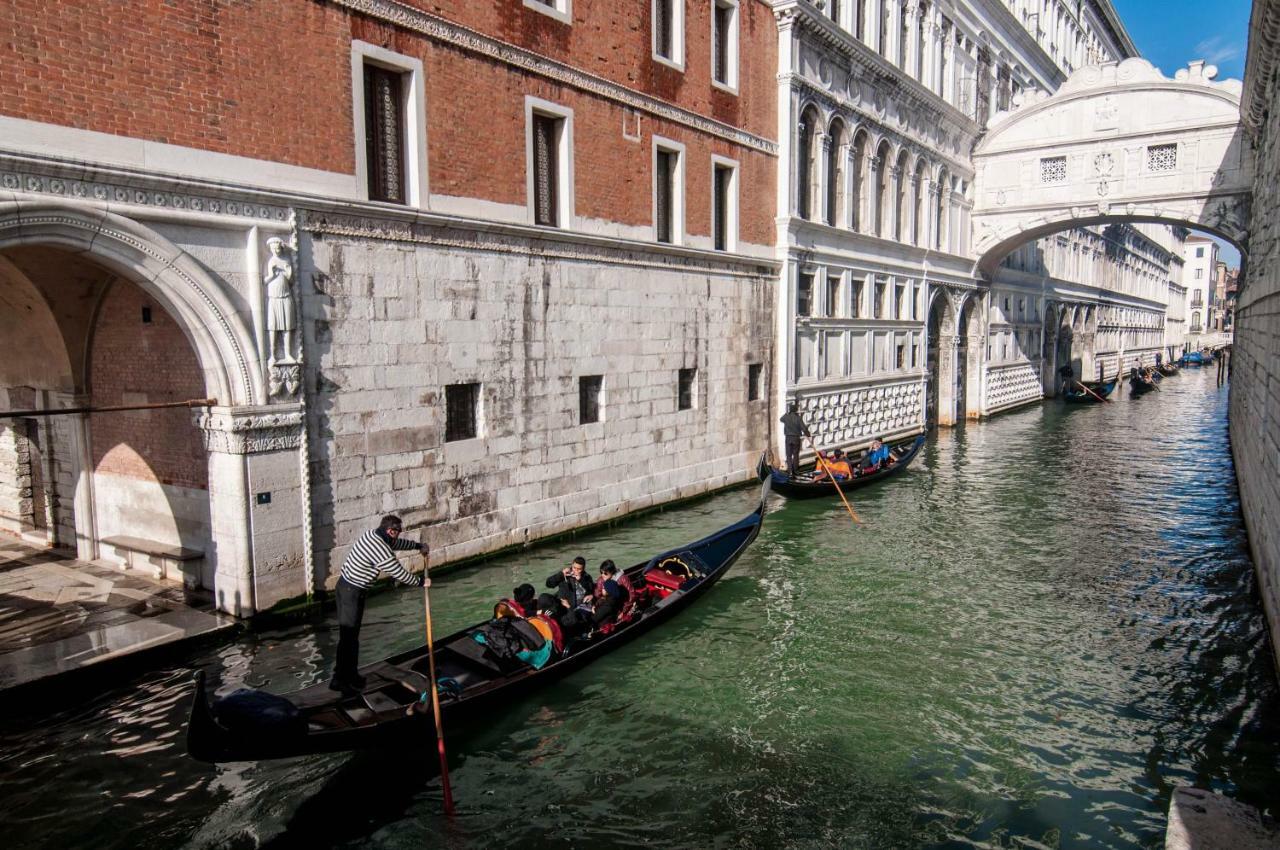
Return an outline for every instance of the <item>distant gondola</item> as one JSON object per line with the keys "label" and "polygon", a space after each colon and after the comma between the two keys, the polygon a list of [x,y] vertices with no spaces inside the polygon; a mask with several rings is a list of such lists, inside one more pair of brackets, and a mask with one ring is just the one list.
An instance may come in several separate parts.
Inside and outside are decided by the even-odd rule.
{"label": "distant gondola", "polygon": [[[427,702],[430,686],[426,645],[361,668],[367,682],[357,695],[338,694],[322,682],[281,697],[262,694],[263,703],[285,708],[283,721],[254,727],[232,716],[221,717],[218,703],[209,704],[203,671],[196,673],[196,687],[187,732],[188,754],[207,762],[247,761],[418,743],[434,740],[434,722]],[[698,541],[663,553],[625,571],[635,587],[653,601],[607,634],[571,640],[563,653],[538,670],[521,661],[497,659],[472,637],[482,623],[435,641],[436,678],[450,687],[440,692],[440,707],[446,728],[464,719],[472,722],[496,715],[521,696],[577,670],[657,626],[694,602],[722,577],[756,537],[761,527],[769,484],[765,482],[759,504],[750,515]]]}
{"label": "distant gondola", "polygon": [[1176,376],[1180,371],[1179,367],[1173,363],[1164,363],[1157,367],[1157,368],[1161,374],[1167,377]]}
{"label": "distant gondola", "polygon": [[1155,379],[1145,380],[1139,375],[1138,370],[1134,369],[1130,374],[1129,380],[1133,396],[1143,395],[1157,388]]}
{"label": "distant gondola", "polygon": [[1202,366],[1210,362],[1212,358],[1206,356],[1201,352],[1197,351],[1195,352],[1189,352],[1183,355],[1180,359],[1180,365],[1197,367]]}
{"label": "distant gondola", "polygon": [[1081,389],[1079,383],[1061,393],[1064,402],[1071,403],[1087,404],[1091,403],[1096,404],[1102,403],[1114,390],[1118,382],[1118,377],[1104,382],[1100,381],[1088,382],[1082,382],[1091,392]]}
{"label": "distant gondola", "polygon": [[[762,459],[758,473],[762,479],[771,479],[774,491],[788,498],[803,499],[836,495],[832,484],[828,479],[812,480],[813,468],[801,473],[794,480],[784,471],[769,467]],[[898,455],[898,460],[875,471],[836,482],[842,491],[856,489],[890,477],[904,470],[912,461],[925,441],[925,436],[917,436],[911,443],[903,443],[890,448]]]}

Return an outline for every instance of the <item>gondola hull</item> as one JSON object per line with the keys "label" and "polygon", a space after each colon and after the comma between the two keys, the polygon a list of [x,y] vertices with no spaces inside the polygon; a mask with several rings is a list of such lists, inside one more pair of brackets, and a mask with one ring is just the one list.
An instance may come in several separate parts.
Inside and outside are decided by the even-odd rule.
{"label": "gondola hull", "polygon": [[1156,389],[1155,382],[1148,382],[1131,377],[1129,382],[1133,396],[1143,395]]}
{"label": "gondola hull", "polygon": [[[805,499],[836,496],[835,488],[829,480],[813,481],[803,479],[804,473],[794,480],[784,471],[769,467],[762,461],[758,473],[762,479],[769,478],[772,482],[773,491],[790,499]],[[878,471],[837,482],[841,491],[847,492],[858,489],[894,476],[906,469],[915,457],[925,442],[925,438],[922,434],[909,444],[900,444],[897,448],[901,453],[897,462]]]}
{"label": "gondola hull", "polygon": [[1087,392],[1078,386],[1073,389],[1065,390],[1062,395],[1064,402],[1079,404],[1100,404],[1111,395],[1118,382],[1118,378],[1107,382],[1089,382],[1085,384],[1092,392]]}
{"label": "gondola hull", "polygon": [[1167,377],[1176,376],[1180,370],[1177,365],[1169,363],[1170,364],[1163,364],[1157,367],[1161,374]]}
{"label": "gondola hull", "polygon": [[[360,669],[367,681],[359,694],[344,696],[320,683],[285,696],[301,715],[296,727],[283,734],[279,729],[266,729],[258,733],[229,728],[218,719],[207,695],[204,671],[198,671],[187,736],[188,752],[193,758],[209,762],[252,761],[351,750],[414,745],[435,739],[434,721],[428,703],[427,649],[425,645]],[[609,634],[571,643],[565,653],[538,670],[521,663],[463,688],[460,694],[440,697],[442,721],[447,729],[486,720],[517,699],[574,672],[662,624],[705,594],[725,573],[759,534],[769,483],[764,485],[759,506],[747,517],[697,542],[669,551],[626,570],[638,587],[646,570],[673,558],[704,566],[700,580],[661,599]],[[438,680],[454,672],[450,665],[451,651],[464,669],[466,659],[450,648],[471,643],[476,625],[435,641]]]}

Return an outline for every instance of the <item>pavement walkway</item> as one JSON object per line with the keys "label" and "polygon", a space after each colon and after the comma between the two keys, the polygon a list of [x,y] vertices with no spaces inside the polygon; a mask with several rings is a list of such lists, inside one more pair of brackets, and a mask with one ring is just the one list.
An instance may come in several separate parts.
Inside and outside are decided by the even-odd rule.
{"label": "pavement walkway", "polygon": [[0,692],[156,648],[236,627],[236,620],[216,612],[210,601],[190,596],[181,586],[163,583],[136,573],[81,560],[0,536]]}

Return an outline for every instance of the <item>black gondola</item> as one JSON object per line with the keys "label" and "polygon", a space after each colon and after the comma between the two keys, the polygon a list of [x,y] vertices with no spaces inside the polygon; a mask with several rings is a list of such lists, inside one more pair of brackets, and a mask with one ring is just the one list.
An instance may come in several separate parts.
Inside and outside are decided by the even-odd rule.
{"label": "black gondola", "polygon": [[[253,692],[250,696],[277,710],[277,722],[255,726],[208,702],[204,671],[198,671],[187,733],[188,752],[193,758],[209,762],[248,761],[409,744],[434,740],[434,724],[428,700],[430,684],[426,645],[360,669],[367,682],[357,695],[338,694],[322,682],[281,697]],[[728,570],[759,533],[770,483],[762,487],[760,503],[750,515],[698,541],[660,554],[625,571],[637,588],[653,588],[651,603],[607,634],[573,640],[539,670],[521,661],[498,660],[471,637],[480,626],[469,627],[434,642],[437,681],[449,685],[440,691],[440,706],[446,729],[457,722],[482,720],[518,697],[577,670],[672,617],[700,597]]]}
{"label": "black gondola", "polygon": [[1180,370],[1176,364],[1170,363],[1164,363],[1157,367],[1158,371],[1164,376],[1169,377],[1179,374]]}
{"label": "black gondola", "polygon": [[1133,395],[1138,396],[1150,392],[1156,388],[1156,381],[1152,378],[1145,378],[1141,376],[1137,369],[1133,369],[1130,374],[1129,381]]}
{"label": "black gondola", "polygon": [[1082,389],[1079,383],[1061,393],[1064,402],[1072,403],[1095,404],[1101,403],[1112,394],[1119,380],[1118,376],[1109,381],[1082,382],[1091,392]]}
{"label": "black gondola", "polygon": [[[836,495],[832,484],[828,479],[812,480],[814,472],[812,468],[800,473],[796,478],[791,478],[785,471],[772,468],[762,458],[758,472],[762,480],[772,480],[773,491],[788,498],[805,499]],[[890,477],[904,470],[913,460],[925,441],[925,437],[921,435],[909,443],[902,443],[891,448],[898,456],[898,460],[875,471],[837,482],[842,492],[857,489]]]}

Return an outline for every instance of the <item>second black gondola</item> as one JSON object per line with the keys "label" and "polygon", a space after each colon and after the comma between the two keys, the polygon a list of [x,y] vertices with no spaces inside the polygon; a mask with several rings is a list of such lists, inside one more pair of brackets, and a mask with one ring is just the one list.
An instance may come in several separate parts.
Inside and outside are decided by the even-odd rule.
{"label": "second black gondola", "polygon": [[1084,386],[1093,392],[1082,389],[1079,383],[1063,391],[1062,396],[1064,402],[1086,404],[1092,403],[1096,404],[1101,403],[1114,391],[1119,379],[1118,377],[1106,382],[1084,382]]}
{"label": "second black gondola", "polygon": [[[836,491],[828,479],[813,480],[814,469],[809,469],[792,479],[785,471],[770,467],[762,459],[758,473],[762,479],[771,478],[773,491],[788,498],[803,499],[834,496]],[[911,442],[891,446],[891,450],[898,455],[898,460],[875,471],[845,479],[837,482],[842,492],[857,489],[893,476],[906,469],[925,442],[925,437],[921,434]]]}

